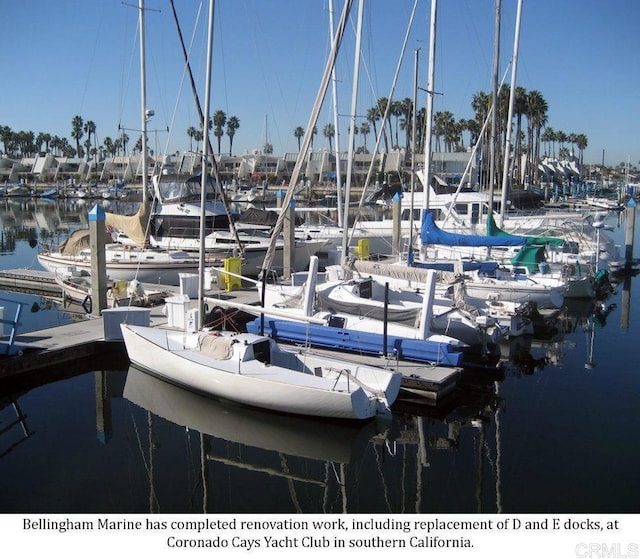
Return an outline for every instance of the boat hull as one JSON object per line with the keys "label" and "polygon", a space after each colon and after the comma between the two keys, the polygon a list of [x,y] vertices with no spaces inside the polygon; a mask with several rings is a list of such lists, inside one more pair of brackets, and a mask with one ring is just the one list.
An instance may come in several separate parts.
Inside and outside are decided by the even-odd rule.
{"label": "boat hull", "polygon": [[[295,353],[272,350],[269,363],[239,358],[215,358],[197,349],[201,334],[122,324],[121,328],[129,357],[134,365],[160,378],[206,396],[226,399],[254,407],[298,415],[350,419],[369,419],[381,413],[381,401],[357,385],[352,378],[356,378],[370,386],[377,386],[390,406],[400,390],[400,374],[349,363],[351,383],[343,376],[330,378],[318,375],[317,370],[331,365],[325,357],[316,358],[304,353],[300,359]],[[346,362],[335,360],[335,367],[344,367]],[[244,339],[239,334],[237,343],[242,344]],[[244,347],[240,346],[233,351],[241,351]],[[304,372],[311,366],[310,372]]]}

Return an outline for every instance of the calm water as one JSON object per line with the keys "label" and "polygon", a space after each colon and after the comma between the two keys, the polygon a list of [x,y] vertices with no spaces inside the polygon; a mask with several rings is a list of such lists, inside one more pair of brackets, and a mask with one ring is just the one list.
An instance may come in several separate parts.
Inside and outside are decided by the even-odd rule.
{"label": "calm water", "polygon": [[[468,372],[456,393],[438,408],[414,402],[395,406],[392,423],[343,424],[279,416],[201,398],[148,377],[122,363],[85,364],[78,369],[57,371],[64,379],[37,386],[0,385],[0,513],[140,513],[153,512],[270,513],[559,512],[640,512],[640,447],[637,436],[640,431],[640,370],[636,363],[640,322],[637,277],[611,295],[605,305],[616,305],[604,320],[595,320],[588,304],[574,304],[563,316],[559,334],[551,340],[518,339],[501,349],[507,362],[502,375]],[[82,224],[87,211],[55,204],[2,203],[1,268],[38,267],[28,238],[58,239]],[[22,329],[26,331],[75,319],[58,304],[36,296],[0,292],[0,297],[26,302]],[[623,244],[625,227],[613,218],[614,236]]]}

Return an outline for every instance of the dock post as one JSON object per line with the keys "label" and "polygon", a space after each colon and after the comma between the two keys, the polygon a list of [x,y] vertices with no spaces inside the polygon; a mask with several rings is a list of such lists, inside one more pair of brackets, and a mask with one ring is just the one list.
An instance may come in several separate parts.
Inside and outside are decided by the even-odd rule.
{"label": "dock post", "polygon": [[286,279],[290,278],[295,266],[295,202],[291,200],[289,207],[284,210],[280,210],[286,212],[283,227],[284,242],[283,265],[283,278]]}
{"label": "dock post", "polygon": [[91,282],[92,312],[95,314],[101,314],[103,310],[107,308],[107,280],[106,267],[105,244],[106,234],[105,221],[106,217],[103,209],[100,205],[95,205],[88,215],[90,234],[91,256]]}
{"label": "dock post", "polygon": [[635,231],[635,215],[636,203],[634,198],[630,198],[625,210],[626,214],[625,246],[625,267],[631,267],[633,259],[634,229]]}
{"label": "dock post", "polygon": [[397,257],[400,255],[401,237],[401,199],[397,191],[392,198],[392,215],[393,221],[392,244],[392,249],[393,255]]}

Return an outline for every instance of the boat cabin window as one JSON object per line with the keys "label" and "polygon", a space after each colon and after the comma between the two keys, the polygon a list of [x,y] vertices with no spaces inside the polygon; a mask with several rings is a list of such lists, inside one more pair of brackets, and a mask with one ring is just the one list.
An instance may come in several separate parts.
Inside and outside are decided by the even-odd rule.
{"label": "boat cabin window", "polygon": [[472,204],[471,205],[471,224],[478,224],[480,219],[481,212],[479,203],[474,203]]}
{"label": "boat cabin window", "polygon": [[460,203],[456,203],[454,207],[457,214],[462,215],[460,216],[466,215],[469,213],[468,206],[467,204]]}
{"label": "boat cabin window", "polygon": [[255,360],[265,364],[270,364],[270,341],[267,339],[260,341],[253,344],[252,345]]}
{"label": "boat cabin window", "polygon": [[345,317],[337,316],[331,316],[329,320],[328,325],[330,327],[340,328],[344,328],[346,322],[346,318]]}
{"label": "boat cabin window", "polygon": [[[191,202],[199,202],[201,197],[201,180],[197,177],[187,180],[171,180],[165,179],[158,182],[157,189],[159,195],[162,201],[172,203],[193,201]],[[215,189],[211,179],[207,184],[207,198],[210,199],[215,196]]]}

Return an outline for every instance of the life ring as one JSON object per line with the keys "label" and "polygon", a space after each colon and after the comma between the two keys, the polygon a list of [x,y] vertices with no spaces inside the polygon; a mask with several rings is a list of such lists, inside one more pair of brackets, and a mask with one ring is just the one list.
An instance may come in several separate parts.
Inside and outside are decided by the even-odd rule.
{"label": "life ring", "polygon": [[92,313],[92,300],[91,295],[86,295],[81,304],[82,307],[88,315]]}

